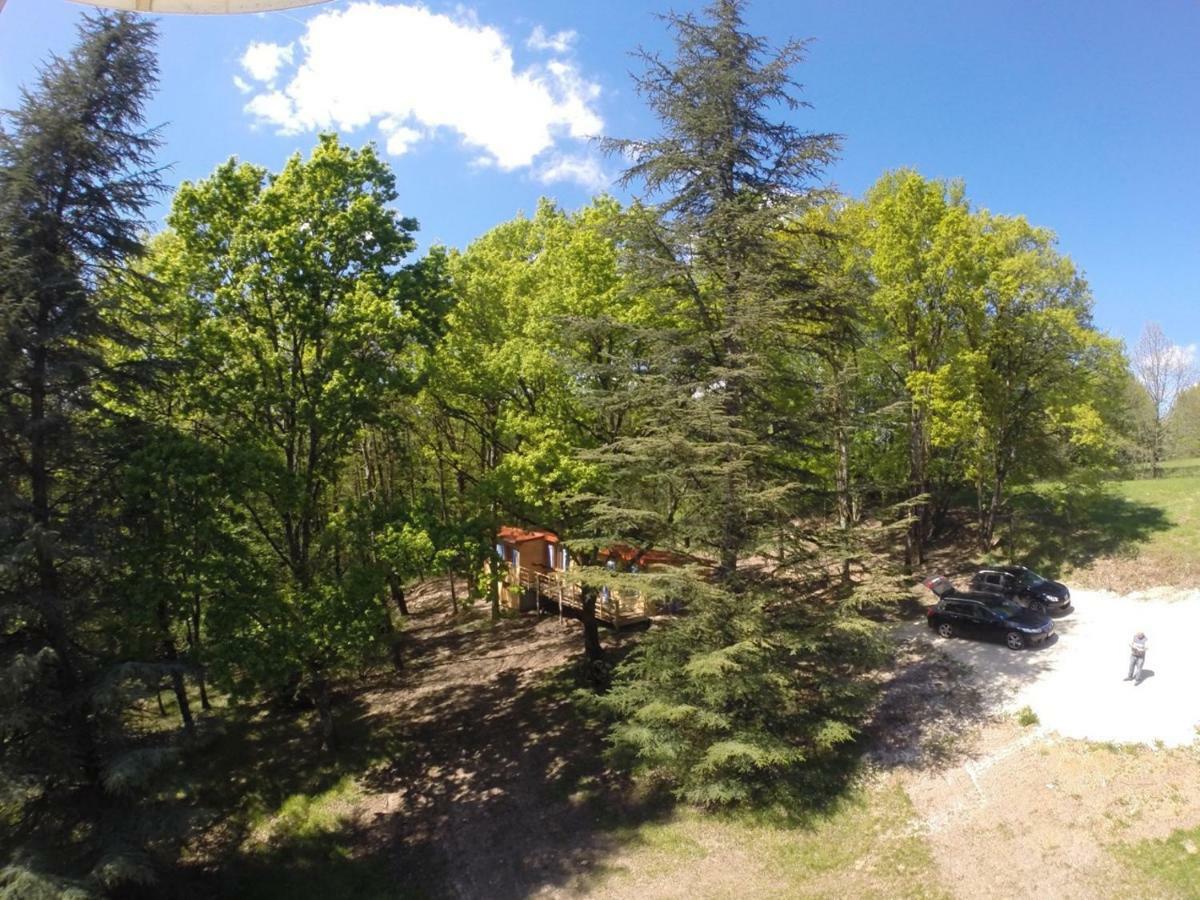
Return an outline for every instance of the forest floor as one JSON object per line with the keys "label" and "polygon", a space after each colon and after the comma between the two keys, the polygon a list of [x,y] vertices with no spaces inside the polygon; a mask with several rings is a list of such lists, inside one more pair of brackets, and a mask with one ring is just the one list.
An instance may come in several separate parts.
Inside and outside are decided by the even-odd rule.
{"label": "forest floor", "polygon": [[[156,888],[153,896],[266,898],[519,897],[912,897],[1119,896],[1131,889],[1155,896],[1196,896],[1200,878],[1200,757],[1195,749],[1063,739],[1045,723],[1020,725],[978,660],[959,660],[923,635],[899,632],[895,665],[883,680],[880,705],[866,732],[862,773],[840,800],[821,812],[784,819],[712,816],[681,808],[640,792],[605,769],[602,732],[572,700],[581,641],[577,623],[532,615],[491,624],[482,608],[451,621],[442,588],[432,585],[414,595],[407,672],[381,677],[341,697],[343,748],[331,758],[314,749],[310,721],[260,709],[233,720],[210,753],[211,772],[194,771],[196,834],[171,892]],[[1167,683],[1161,674],[1137,688],[1116,681],[1113,690],[1152,692]],[[637,634],[605,637],[616,656],[637,640]],[[239,771],[238,779],[221,787],[218,771]]]}
{"label": "forest floor", "polygon": [[[1200,467],[1174,466],[1170,477],[1079,487],[1043,484],[1018,501],[1009,542],[997,551],[1069,581],[1077,611],[1058,620],[1059,640],[1043,649],[1013,654],[1004,647],[932,638],[921,621],[897,627],[895,663],[881,678],[881,700],[864,736],[860,774],[839,800],[819,812],[755,818],[704,815],[638,790],[605,767],[603,729],[578,700],[581,639],[577,622],[529,615],[492,624],[483,606],[450,618],[446,585],[433,582],[414,592],[406,640],[408,668],[346,687],[338,698],[341,747],[334,755],[317,750],[310,713],[241,704],[211,717],[210,743],[165,791],[163,808],[185,810],[165,834],[188,834],[181,867],[146,897],[320,898],[731,897],[1117,897],[1126,894],[1200,898],[1200,748],[1192,743],[1200,665],[1191,645],[1200,623]],[[1123,682],[1126,640],[1137,629],[1150,634],[1150,676],[1139,687]],[[937,549],[928,569],[960,578],[976,564],[963,539]],[[637,634],[604,635],[615,660],[636,643]]]}

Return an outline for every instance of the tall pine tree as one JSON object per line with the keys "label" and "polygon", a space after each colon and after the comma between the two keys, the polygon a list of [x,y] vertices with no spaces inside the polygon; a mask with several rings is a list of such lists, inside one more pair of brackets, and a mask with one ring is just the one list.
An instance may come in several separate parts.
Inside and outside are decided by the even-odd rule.
{"label": "tall pine tree", "polygon": [[716,0],[702,17],[667,15],[677,48],[674,60],[641,53],[646,69],[637,86],[660,121],[661,135],[650,140],[609,140],[608,148],[632,160],[624,181],[645,186],[652,202],[631,214],[627,264],[635,290],[656,308],[651,325],[626,363],[624,383],[601,402],[624,405],[635,423],[589,458],[604,474],[591,521],[593,542],[663,547],[710,560],[713,565],[637,577],[645,590],[682,600],[688,614],[649,634],[618,674],[605,704],[619,717],[612,739],[640,771],[665,779],[682,798],[706,804],[742,803],[819,776],[849,738],[867,695],[855,676],[872,656],[871,629],[852,613],[853,594],[831,583],[839,560],[812,560],[811,537],[797,527],[809,473],[803,461],[814,397],[811,336],[833,331],[808,326],[841,313],[798,261],[790,236],[805,233],[805,212],[824,197],[817,180],[839,146],[835,135],[806,133],[788,115],[806,106],[791,73],[805,52],[802,41],[775,50],[745,29],[742,1]]}
{"label": "tall pine tree", "polygon": [[[103,314],[97,288],[104,278],[141,252],[145,210],[162,186],[153,163],[159,137],[144,124],[144,111],[156,84],[153,25],[133,17],[100,15],[83,19],[76,48],[66,57],[53,57],[0,126],[0,486],[0,744],[3,748],[0,779],[6,790],[44,798],[74,792],[79,818],[102,813],[104,802],[99,786],[110,747],[104,739],[96,689],[117,643],[96,624],[112,613],[104,593],[105,504],[111,471],[120,452],[114,421],[93,402],[99,385],[120,380],[101,355],[104,344],[122,339]],[[36,815],[25,823],[36,830]]]}

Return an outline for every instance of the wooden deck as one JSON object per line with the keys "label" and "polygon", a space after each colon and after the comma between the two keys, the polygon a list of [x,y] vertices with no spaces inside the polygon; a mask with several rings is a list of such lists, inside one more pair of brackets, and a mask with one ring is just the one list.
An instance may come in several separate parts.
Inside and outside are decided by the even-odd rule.
{"label": "wooden deck", "polygon": [[[506,604],[511,610],[556,608],[563,612],[568,610],[578,612],[582,609],[580,586],[567,580],[560,571],[553,572],[525,566],[509,566],[504,592]],[[650,621],[647,599],[639,592],[606,590],[601,592],[596,604],[596,618],[603,624],[616,629]]]}

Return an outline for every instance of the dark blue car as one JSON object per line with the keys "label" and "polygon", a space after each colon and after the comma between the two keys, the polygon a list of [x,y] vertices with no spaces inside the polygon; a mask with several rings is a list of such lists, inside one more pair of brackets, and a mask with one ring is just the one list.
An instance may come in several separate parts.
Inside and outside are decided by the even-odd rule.
{"label": "dark blue car", "polygon": [[1002,641],[1011,649],[1015,650],[1044,641],[1054,633],[1054,623],[1047,615],[1033,611],[1005,598],[984,592],[958,592],[951,590],[940,594],[938,603],[927,610],[928,625],[944,638],[959,637]]}
{"label": "dark blue car", "polygon": [[1012,565],[980,570],[971,580],[970,591],[983,591],[1000,595],[1036,612],[1065,613],[1071,611],[1072,603],[1069,589],[1060,582],[1045,578],[1022,566]]}

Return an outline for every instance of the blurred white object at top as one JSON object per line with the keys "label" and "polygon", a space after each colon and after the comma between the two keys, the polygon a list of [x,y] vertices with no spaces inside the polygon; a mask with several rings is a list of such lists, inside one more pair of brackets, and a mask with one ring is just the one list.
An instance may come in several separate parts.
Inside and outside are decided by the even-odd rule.
{"label": "blurred white object at top", "polygon": [[158,13],[195,14],[225,14],[262,12],[307,6],[328,1],[326,0],[74,0],[74,2],[119,10]]}

